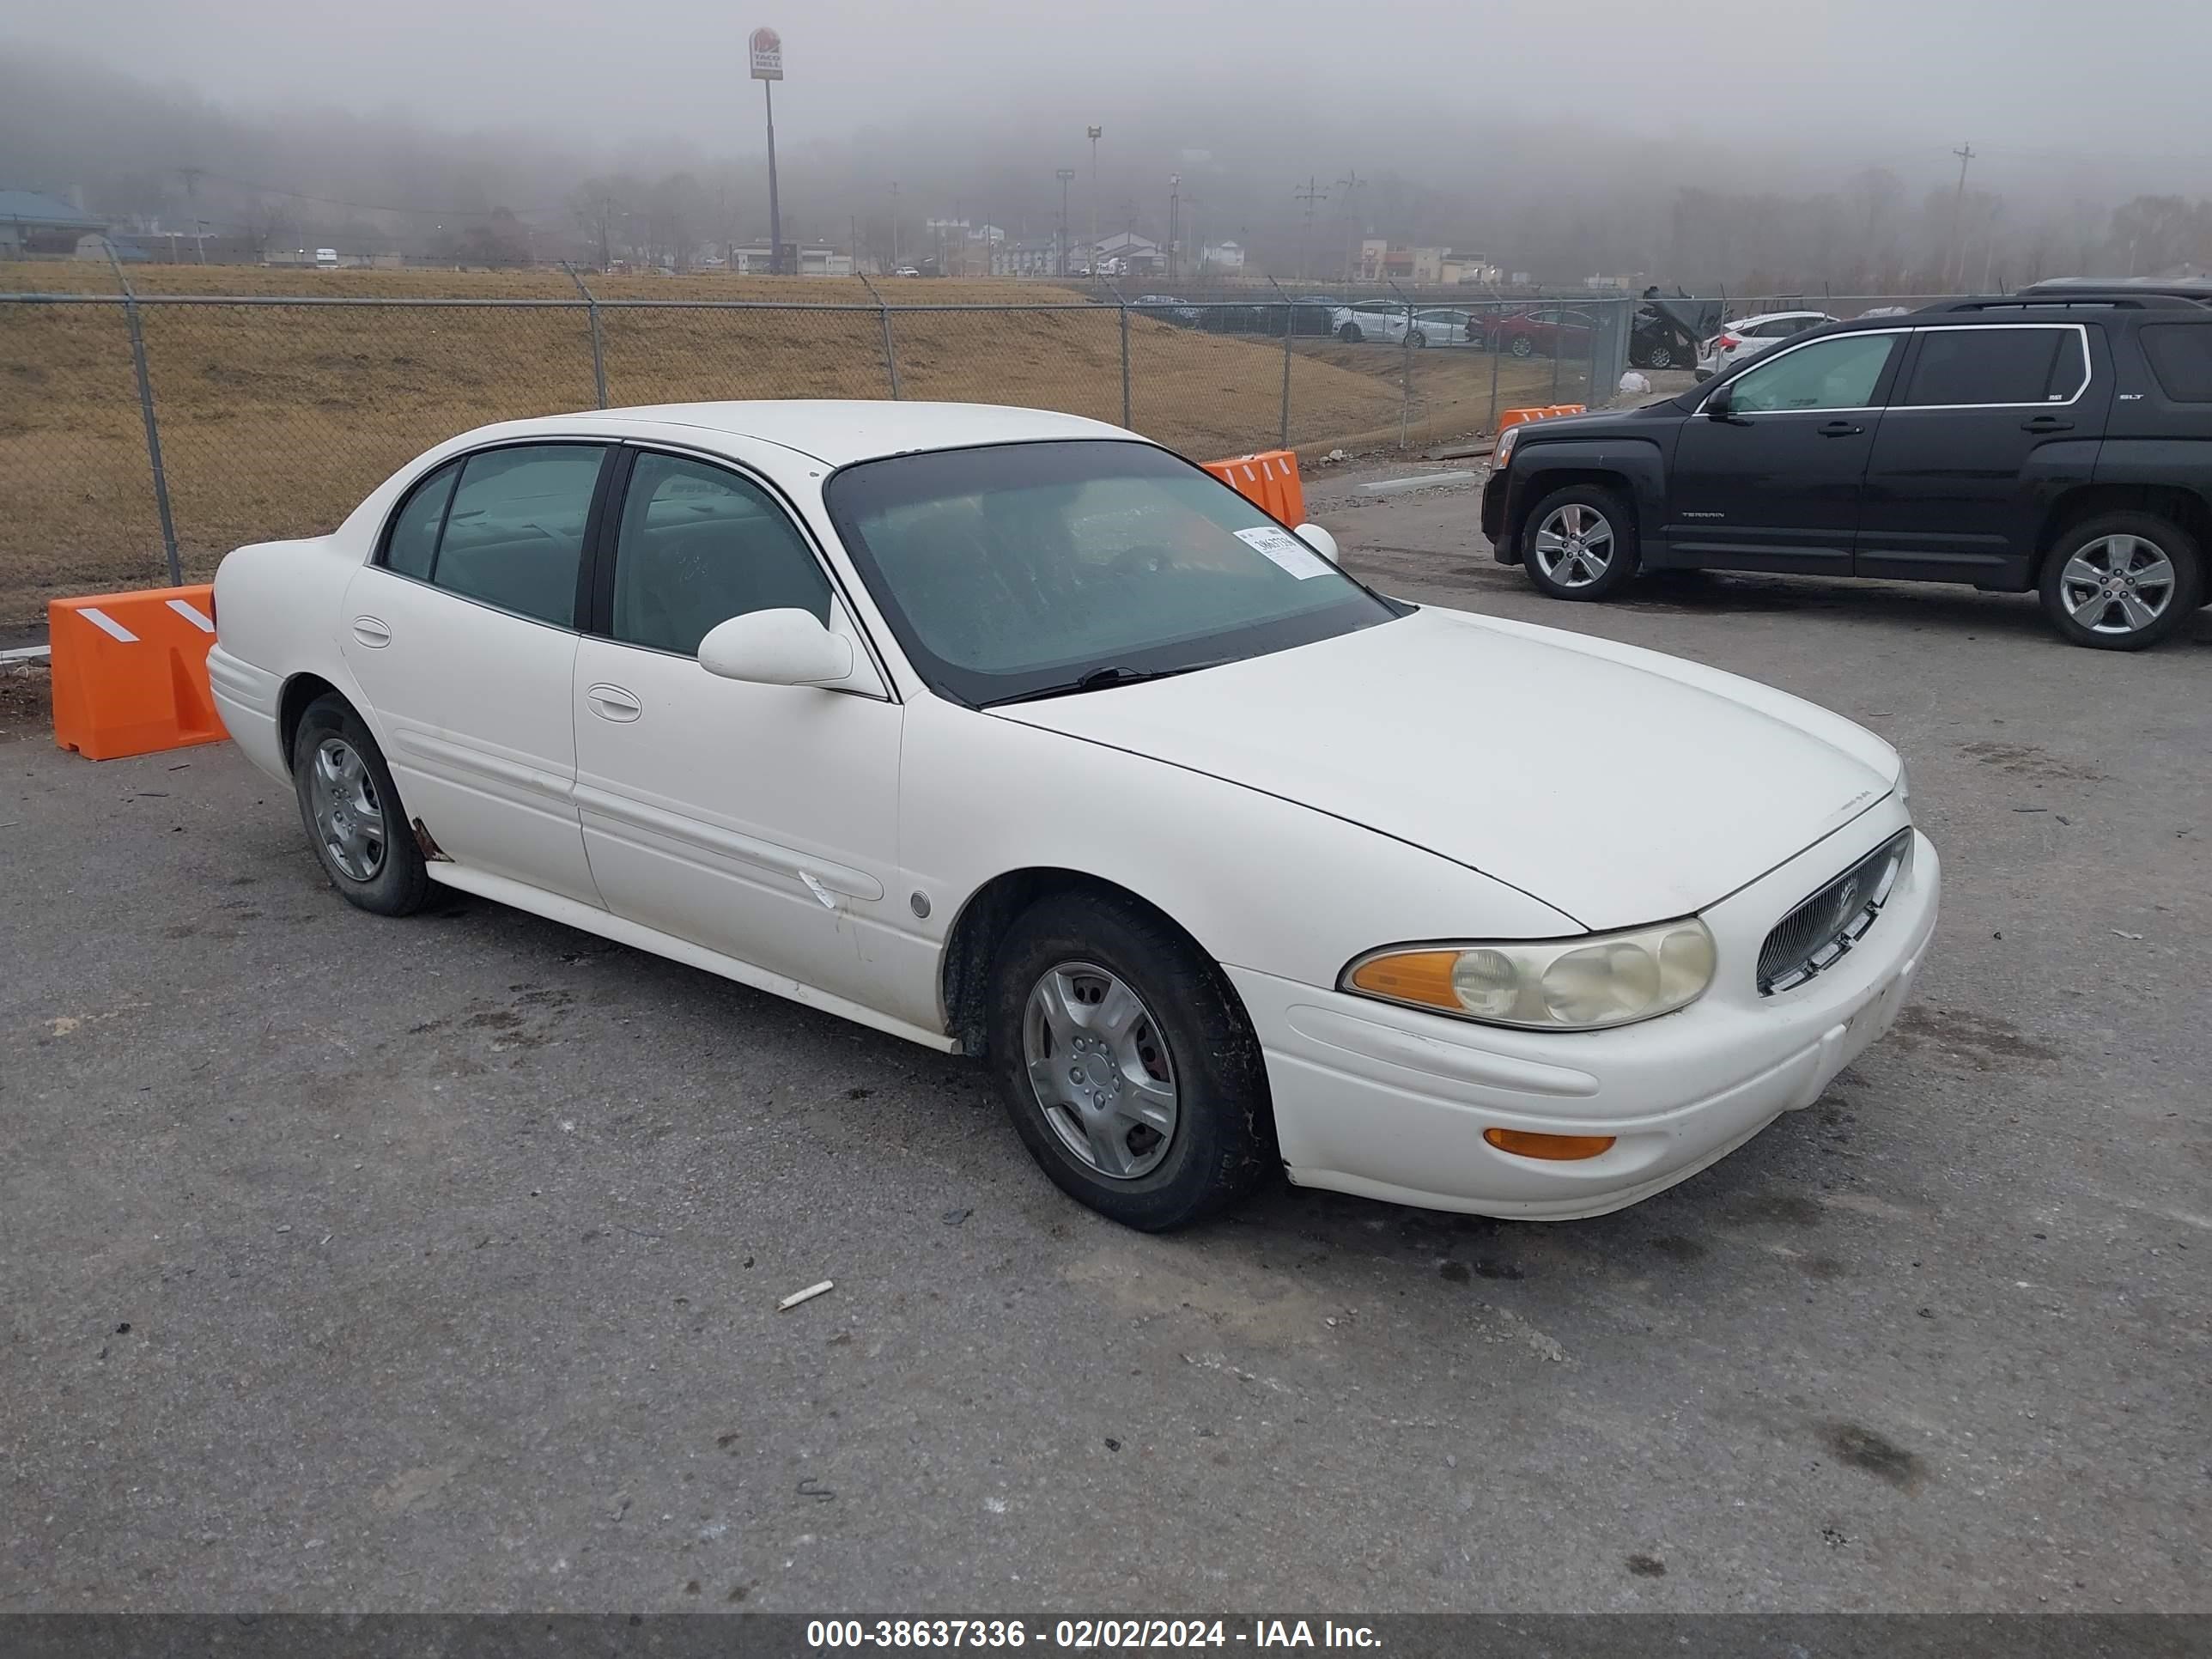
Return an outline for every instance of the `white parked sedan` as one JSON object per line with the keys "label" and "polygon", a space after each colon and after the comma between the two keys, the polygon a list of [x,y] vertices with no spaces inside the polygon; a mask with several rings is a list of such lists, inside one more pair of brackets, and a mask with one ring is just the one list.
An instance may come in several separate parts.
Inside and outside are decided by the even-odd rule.
{"label": "white parked sedan", "polygon": [[1802,310],[1743,317],[1724,324],[1721,332],[1701,343],[1694,374],[1698,380],[1707,380],[1745,360],[1809,330],[1840,319],[1819,311]]}
{"label": "white parked sedan", "polygon": [[1169,1228],[1218,1210],[1280,1165],[1295,1182],[1501,1217],[1588,1217],[1668,1188],[1816,1097],[1905,1000],[1936,923],[1938,860],[1911,826],[1899,757],[1881,739],[1815,706],[1695,664],[1577,635],[1386,599],[1339,571],[1328,532],[1286,529],[1186,460],[1121,429],[1055,413],[957,405],[780,402],[629,409],[513,422],[456,437],[403,468],[328,536],[240,548],[222,564],[210,677],[228,728],[256,764],[293,784],[316,853],[343,896],[371,912],[404,915],[442,882],[988,1064],[1018,1131],[1052,1180],[1130,1225]]}

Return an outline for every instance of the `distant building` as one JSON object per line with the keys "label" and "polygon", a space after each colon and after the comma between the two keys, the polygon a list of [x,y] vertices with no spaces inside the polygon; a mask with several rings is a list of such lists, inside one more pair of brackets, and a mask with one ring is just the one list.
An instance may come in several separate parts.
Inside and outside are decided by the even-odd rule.
{"label": "distant building", "polygon": [[1390,243],[1385,240],[1370,238],[1360,243],[1358,280],[1371,283],[1394,282],[1413,285],[1436,285],[1446,281],[1443,269],[1447,251],[1442,248],[1412,246]]}
{"label": "distant building", "polygon": [[[825,244],[785,244],[786,254],[796,256],[795,274],[813,276],[850,276],[855,272],[852,256]],[[771,274],[774,264],[771,245],[765,241],[753,244],[738,244],[728,249],[726,270],[740,274]]]}
{"label": "distant building", "polygon": [[1200,262],[1206,266],[1224,271],[1240,271],[1244,269],[1246,259],[1245,250],[1236,241],[1225,241],[1202,248]]}
{"label": "distant building", "polygon": [[81,238],[105,233],[108,224],[103,216],[89,214],[76,202],[29,190],[0,189],[0,258],[17,258],[27,253],[74,254]]}
{"label": "distant building", "polygon": [[1446,252],[1442,261],[1440,280],[1447,285],[1496,285],[1501,281],[1502,272],[1498,265],[1478,255],[1462,253],[1454,251]]}

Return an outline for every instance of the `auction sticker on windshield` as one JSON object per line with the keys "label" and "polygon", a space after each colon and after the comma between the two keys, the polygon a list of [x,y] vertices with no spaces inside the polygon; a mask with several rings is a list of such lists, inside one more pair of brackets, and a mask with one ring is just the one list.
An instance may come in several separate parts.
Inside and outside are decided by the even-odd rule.
{"label": "auction sticker on windshield", "polygon": [[1267,558],[1301,580],[1328,574],[1334,568],[1319,554],[1289,532],[1272,525],[1236,531],[1235,534]]}

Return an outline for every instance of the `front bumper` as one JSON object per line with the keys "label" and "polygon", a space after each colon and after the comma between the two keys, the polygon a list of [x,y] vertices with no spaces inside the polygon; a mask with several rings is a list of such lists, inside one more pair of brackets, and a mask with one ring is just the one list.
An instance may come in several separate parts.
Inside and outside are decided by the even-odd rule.
{"label": "front bumper", "polygon": [[1480,504],[1480,525],[1483,534],[1492,544],[1493,556],[1498,562],[1516,562],[1509,550],[1501,544],[1501,533],[1504,525],[1510,472],[1506,470],[1493,470],[1485,484]]}
{"label": "front bumper", "polygon": [[[1753,982],[1758,950],[1770,927],[1801,900],[1905,823],[1905,808],[1893,798],[1817,846],[1703,913],[1719,951],[1716,983],[1699,1001],[1676,1013],[1610,1031],[1548,1034],[1483,1026],[1235,968],[1229,969],[1264,1048],[1284,1162],[1292,1182],[1426,1207],[1525,1218],[1571,1218],[1601,1214],[1660,1192],[1723,1157],[1786,1111],[1811,1105],[1838,1072],[1884,1032],[1908,997],[1936,924],[1941,863],[1926,837],[1916,836],[1911,865],[1866,937],[1833,968],[1795,990],[1762,999]],[[1616,1144],[1595,1158],[1564,1164],[1528,1159],[1491,1147],[1481,1133],[1491,1127],[1565,1135],[1613,1135]]]}

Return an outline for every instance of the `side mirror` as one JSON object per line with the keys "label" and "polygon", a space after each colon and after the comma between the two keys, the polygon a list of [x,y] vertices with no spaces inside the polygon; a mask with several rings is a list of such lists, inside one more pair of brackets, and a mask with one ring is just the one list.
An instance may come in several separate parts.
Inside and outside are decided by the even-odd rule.
{"label": "side mirror", "polygon": [[1732,406],[1732,383],[1724,382],[1714,389],[1707,397],[1702,407],[1702,411],[1708,418],[1724,421],[1729,418]]}
{"label": "side mirror", "polygon": [[1309,522],[1299,526],[1295,533],[1298,538],[1334,565],[1340,565],[1340,559],[1337,543],[1330,532],[1316,523]]}
{"label": "side mirror", "polygon": [[731,617],[710,629],[699,644],[698,662],[707,672],[724,678],[756,684],[796,686],[828,684],[847,678],[854,671],[854,652],[850,640],[834,634],[809,611],[793,607],[755,611]]}

